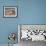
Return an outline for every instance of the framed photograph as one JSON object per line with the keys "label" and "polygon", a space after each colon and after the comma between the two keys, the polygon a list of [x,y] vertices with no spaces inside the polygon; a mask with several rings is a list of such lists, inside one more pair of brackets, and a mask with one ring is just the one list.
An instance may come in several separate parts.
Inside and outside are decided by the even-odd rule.
{"label": "framed photograph", "polygon": [[4,9],[3,13],[4,17],[16,17],[17,15],[17,7],[13,6],[4,6],[4,8],[2,9]]}

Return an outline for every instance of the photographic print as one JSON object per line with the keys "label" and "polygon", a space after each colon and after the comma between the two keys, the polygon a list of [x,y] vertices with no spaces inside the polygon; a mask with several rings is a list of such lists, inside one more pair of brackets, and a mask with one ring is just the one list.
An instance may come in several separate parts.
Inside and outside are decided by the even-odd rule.
{"label": "photographic print", "polygon": [[4,6],[4,17],[16,17],[17,15],[17,7],[13,6]]}

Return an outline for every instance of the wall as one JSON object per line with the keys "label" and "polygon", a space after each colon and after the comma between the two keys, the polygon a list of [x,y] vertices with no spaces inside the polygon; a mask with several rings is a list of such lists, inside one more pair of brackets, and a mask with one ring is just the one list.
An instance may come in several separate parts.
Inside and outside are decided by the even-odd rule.
{"label": "wall", "polygon": [[[3,18],[3,6],[17,6],[18,4],[17,5],[17,0],[8,0],[10,1],[6,0],[0,0],[0,44],[6,44],[10,41],[8,39],[8,34],[11,32],[16,32],[16,36],[18,33],[17,34],[18,30],[17,32],[17,27],[18,19],[16,18]],[[18,39],[17,41],[18,37],[15,42],[18,43]]]}
{"label": "wall", "polygon": [[[7,44],[8,42],[7,35],[8,37],[9,32],[14,32],[12,31],[16,32],[16,35],[18,31],[17,28],[17,24],[46,24],[46,0],[8,0],[10,1],[6,0],[0,0],[0,44]],[[3,6],[13,6],[11,5],[16,6],[18,6],[18,16],[15,18],[3,18]],[[16,42],[17,44],[17,39]]]}
{"label": "wall", "polygon": [[18,23],[24,24],[22,23],[27,24],[46,24],[46,20],[45,22],[46,16],[46,0],[20,0],[19,3],[20,1],[19,6],[19,12],[20,10],[19,14],[20,20],[19,18],[20,22]]}

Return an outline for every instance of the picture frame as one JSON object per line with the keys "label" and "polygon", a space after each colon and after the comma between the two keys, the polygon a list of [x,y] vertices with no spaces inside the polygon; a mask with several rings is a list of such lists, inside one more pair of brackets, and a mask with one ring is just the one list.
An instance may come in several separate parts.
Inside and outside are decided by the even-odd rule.
{"label": "picture frame", "polygon": [[8,17],[12,18],[13,17],[17,17],[17,7],[15,6],[4,6],[3,9],[3,17]]}

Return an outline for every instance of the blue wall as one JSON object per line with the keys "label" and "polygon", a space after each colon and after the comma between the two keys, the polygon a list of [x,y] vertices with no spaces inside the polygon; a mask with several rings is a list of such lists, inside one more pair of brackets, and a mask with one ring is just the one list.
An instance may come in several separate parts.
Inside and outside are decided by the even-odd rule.
{"label": "blue wall", "polygon": [[[10,1],[6,0],[0,0],[0,45],[1,43],[5,44],[6,43],[7,45],[8,41],[7,37],[10,31],[11,32],[16,32],[17,35],[18,30],[17,29],[17,25],[20,24],[46,24],[46,0],[8,0]],[[18,16],[15,18],[3,18],[3,6],[17,6],[18,8]],[[16,42],[17,44],[17,40],[16,38]]]}
{"label": "blue wall", "polygon": [[19,6],[20,4],[19,8],[20,6],[19,10],[20,12],[19,13],[20,19],[20,23],[23,24],[23,23],[26,24],[46,24],[46,0],[21,0]]}
{"label": "blue wall", "polygon": [[[0,44],[5,44],[6,43],[7,44],[9,42],[8,37],[9,33],[12,32],[16,32],[16,36],[18,31],[17,30],[17,28],[18,18],[3,18],[3,6],[17,6],[18,5],[17,2],[19,1],[15,0],[8,0],[10,1],[6,0],[0,0]],[[17,43],[17,41],[18,43],[17,38],[15,42]]]}

